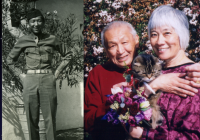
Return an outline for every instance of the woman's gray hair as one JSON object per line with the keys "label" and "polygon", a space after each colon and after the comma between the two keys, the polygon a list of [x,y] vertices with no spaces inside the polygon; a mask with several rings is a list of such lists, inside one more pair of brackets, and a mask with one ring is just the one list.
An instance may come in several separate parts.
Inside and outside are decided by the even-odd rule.
{"label": "woman's gray hair", "polygon": [[189,26],[188,19],[184,13],[182,11],[178,10],[166,5],[164,5],[155,9],[152,14],[148,23],[148,36],[150,40],[150,35],[151,29],[163,26],[165,25],[170,26],[173,28],[174,28],[175,32],[178,34],[180,43],[180,47],[185,50],[188,47],[189,43],[190,35],[189,30]]}
{"label": "woman's gray hair", "polygon": [[105,32],[110,29],[118,27],[125,26],[129,28],[130,30],[130,32],[133,36],[134,38],[136,34],[137,35],[136,31],[133,26],[129,23],[124,21],[114,21],[105,26],[102,32],[101,33],[101,42],[104,48],[106,48],[105,44],[103,43],[105,43],[104,36]]}

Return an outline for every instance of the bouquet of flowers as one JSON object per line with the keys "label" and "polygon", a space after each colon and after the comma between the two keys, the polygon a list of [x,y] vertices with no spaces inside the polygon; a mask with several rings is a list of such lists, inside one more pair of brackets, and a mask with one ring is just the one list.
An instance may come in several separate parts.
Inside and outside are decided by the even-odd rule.
{"label": "bouquet of flowers", "polygon": [[137,94],[134,95],[131,88],[122,86],[123,87],[119,88],[111,89],[112,93],[111,95],[107,95],[107,102],[110,106],[110,111],[108,111],[106,115],[101,119],[106,120],[109,122],[112,122],[113,124],[117,124],[121,122],[121,123],[126,125],[127,126],[146,126],[150,127],[150,124],[148,123],[150,120],[152,113],[152,109],[149,102],[146,98],[141,95],[142,90],[143,92],[143,87],[141,87],[138,91],[137,89]]}

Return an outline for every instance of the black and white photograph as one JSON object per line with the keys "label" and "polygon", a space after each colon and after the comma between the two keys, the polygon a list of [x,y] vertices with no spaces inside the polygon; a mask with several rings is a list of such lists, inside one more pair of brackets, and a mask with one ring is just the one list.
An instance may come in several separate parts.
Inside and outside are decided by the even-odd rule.
{"label": "black and white photograph", "polygon": [[83,28],[83,0],[3,0],[2,3],[2,140],[83,140],[83,89],[83,38],[82,34]]}

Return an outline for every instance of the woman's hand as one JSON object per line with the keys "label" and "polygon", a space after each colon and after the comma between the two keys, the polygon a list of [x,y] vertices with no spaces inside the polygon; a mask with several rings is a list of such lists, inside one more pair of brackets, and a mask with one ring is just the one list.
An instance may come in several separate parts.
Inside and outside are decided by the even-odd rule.
{"label": "woman's hand", "polygon": [[197,89],[191,86],[190,81],[179,77],[182,77],[186,75],[186,73],[168,73],[170,74],[165,74],[161,75],[154,80],[150,83],[149,84],[152,88],[154,91],[161,90],[165,92],[173,93],[178,95],[181,96],[186,97],[188,95],[194,96],[198,91]]}
{"label": "woman's hand", "polygon": [[190,83],[193,87],[200,88],[200,63],[198,63],[188,66],[185,68],[187,72],[187,74],[185,78],[185,79],[190,80]]}
{"label": "woman's hand", "polygon": [[143,131],[143,128],[138,126],[134,127],[130,126],[129,130],[129,134],[131,137],[140,139],[142,135]]}

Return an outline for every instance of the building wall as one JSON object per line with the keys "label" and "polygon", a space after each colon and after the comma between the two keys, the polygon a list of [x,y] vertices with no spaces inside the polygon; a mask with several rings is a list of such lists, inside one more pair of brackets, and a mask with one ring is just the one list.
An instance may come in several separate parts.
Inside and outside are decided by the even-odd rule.
{"label": "building wall", "polygon": [[[62,88],[61,89],[57,88],[58,90],[58,95],[57,93],[58,100],[57,115],[56,119],[57,119],[56,125],[57,123],[57,130],[62,130],[74,128],[81,127],[83,127],[83,82],[80,82],[78,86],[74,87],[70,88],[72,87],[67,86],[67,82],[65,79],[62,84]],[[57,85],[58,87],[58,82]]]}

